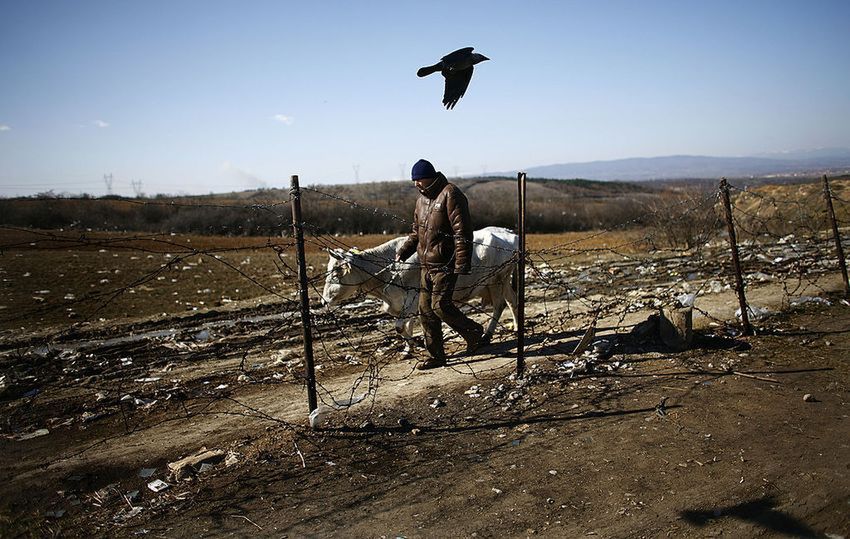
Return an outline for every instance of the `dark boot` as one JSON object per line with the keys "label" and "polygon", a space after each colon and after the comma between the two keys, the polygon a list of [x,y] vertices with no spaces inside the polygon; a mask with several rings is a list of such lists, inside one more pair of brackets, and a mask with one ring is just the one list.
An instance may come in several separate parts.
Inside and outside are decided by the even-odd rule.
{"label": "dark boot", "polygon": [[447,362],[445,358],[439,358],[429,357],[423,362],[416,366],[417,370],[427,370],[446,366]]}

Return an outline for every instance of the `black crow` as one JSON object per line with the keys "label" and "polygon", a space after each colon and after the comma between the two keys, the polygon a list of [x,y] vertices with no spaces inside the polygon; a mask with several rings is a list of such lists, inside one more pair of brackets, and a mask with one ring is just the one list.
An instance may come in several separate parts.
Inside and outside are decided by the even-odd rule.
{"label": "black crow", "polygon": [[447,109],[452,109],[465,93],[471,80],[474,65],[490,59],[480,53],[473,53],[473,47],[467,47],[453,52],[445,56],[437,64],[420,68],[417,72],[418,77],[424,77],[436,72],[440,71],[445,78],[445,89],[443,99],[443,103]]}

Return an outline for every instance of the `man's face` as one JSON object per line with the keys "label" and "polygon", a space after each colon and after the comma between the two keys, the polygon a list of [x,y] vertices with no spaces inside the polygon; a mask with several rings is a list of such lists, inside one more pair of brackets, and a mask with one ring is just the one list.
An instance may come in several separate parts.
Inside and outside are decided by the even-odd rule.
{"label": "man's face", "polygon": [[416,186],[419,191],[427,190],[436,180],[436,178],[423,178],[421,179],[413,180]]}

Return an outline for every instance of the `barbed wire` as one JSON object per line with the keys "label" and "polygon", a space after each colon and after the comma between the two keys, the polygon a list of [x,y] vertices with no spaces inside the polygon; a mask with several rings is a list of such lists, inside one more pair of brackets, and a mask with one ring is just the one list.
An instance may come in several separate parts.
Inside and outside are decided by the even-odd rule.
{"label": "barbed wire", "polygon": [[[628,316],[674,305],[678,295],[714,293],[729,288],[731,265],[717,213],[718,192],[711,191],[655,208],[610,227],[538,249],[527,249],[527,295],[533,311],[528,327],[528,353],[547,356],[556,348],[562,356],[570,353],[563,341],[580,333],[593,321],[609,319],[613,337],[628,329]],[[210,369],[207,381],[228,380],[237,373],[254,374],[243,367],[248,356],[268,353],[278,345],[297,346],[298,336],[294,316],[274,322],[259,335],[227,341],[191,339],[201,325],[188,323],[163,339],[177,347],[169,357],[155,357],[162,346],[155,337],[138,339],[138,349],[119,344],[97,350],[93,358],[60,344],[73,338],[85,339],[78,324],[43,334],[38,340],[6,334],[0,353],[0,365],[20,365],[20,359],[38,357],[36,346],[47,346],[47,355],[57,362],[56,369],[39,383],[43,393],[67,391],[133,393],[145,399],[167,394],[178,395],[180,416],[165,416],[163,422],[200,414],[234,414],[276,422],[294,430],[299,426],[229,394],[212,394],[197,378],[184,384],[139,391],[134,381],[168,360],[187,362],[211,359],[234,361],[242,358],[240,368],[220,366]],[[250,284],[277,310],[298,313],[298,304],[291,287],[279,289],[267,280],[276,276],[289,279],[299,271],[287,260],[295,243],[290,239],[272,238],[243,245],[197,248],[172,239],[170,233],[130,234],[115,237],[106,232],[62,233],[0,225],[0,230],[29,238],[12,238],[0,247],[0,254],[31,252],[36,256],[51,251],[100,249],[172,256],[151,268],[142,268],[121,286],[92,291],[69,302],[17,310],[0,321],[5,326],[48,315],[67,306],[94,305],[83,321],[88,323],[134,289],[149,284],[193,258],[212,261],[236,282]],[[396,366],[403,342],[394,327],[418,319],[415,303],[395,316],[378,313],[379,299],[355,309],[333,304],[311,312],[318,361],[327,365],[328,379],[316,381],[322,404],[346,414],[362,393],[371,415],[383,384],[401,382],[414,375],[416,363],[427,359],[427,352],[419,345],[409,350],[405,366]],[[747,286],[759,284],[762,272],[780,285],[785,299],[810,290],[826,293],[820,277],[835,271],[829,232],[811,217],[814,210],[801,201],[779,200],[764,193],[729,186],[734,192],[734,224],[745,240],[740,244]],[[375,286],[373,297],[390,285],[411,298],[420,292],[418,264],[395,264],[392,257],[370,257],[371,249],[356,250],[351,239],[333,234],[308,220],[298,224],[309,233],[306,243],[320,252],[339,249],[350,260],[367,260],[359,269]],[[514,362],[496,353],[483,365],[475,358],[452,356],[448,369],[477,381],[502,380]],[[519,256],[518,250],[479,242],[475,244],[512,256],[478,269],[470,282],[455,289],[462,294],[511,276]],[[274,274],[257,276],[223,255],[254,252],[270,252]],[[393,213],[315,189],[302,189],[337,203],[411,227],[412,222]],[[305,375],[294,364],[272,368],[260,384],[305,386]],[[312,297],[323,297],[325,283],[335,275],[333,266],[316,269],[311,263],[307,282]],[[132,417],[141,405],[129,406],[117,403],[127,433],[154,426]],[[76,373],[74,363],[108,378],[86,383],[63,378],[62,366]],[[283,216],[273,211],[289,202],[243,206],[190,204],[185,207],[237,208]],[[690,227],[687,247],[674,244],[658,222],[667,227]],[[490,326],[494,313],[478,302],[463,308],[470,315]],[[499,318],[491,330],[509,346],[514,332]],[[115,363],[130,349],[140,364],[121,370]],[[729,325],[728,319],[695,306],[693,310],[718,325]],[[217,315],[222,322],[235,319],[243,309]],[[280,236],[294,223],[281,219],[276,233]],[[616,239],[612,245],[597,245],[607,234]],[[42,361],[23,373],[42,372]],[[235,409],[215,410],[217,402],[232,405]],[[635,236],[623,238],[615,234],[635,229]],[[351,300],[362,300],[370,291],[362,291]],[[151,204],[128,199],[130,204]],[[410,281],[398,278],[403,272]]]}

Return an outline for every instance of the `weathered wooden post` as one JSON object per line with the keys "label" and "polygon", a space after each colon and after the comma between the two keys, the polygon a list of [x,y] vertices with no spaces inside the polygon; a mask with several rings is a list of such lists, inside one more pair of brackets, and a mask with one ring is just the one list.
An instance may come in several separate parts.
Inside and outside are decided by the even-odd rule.
{"label": "weathered wooden post", "polygon": [[848,281],[848,274],[845,257],[842,245],[836,218],[832,201],[832,196],[827,176],[823,175],[824,194],[826,202],[827,210],[833,233],[833,237],[835,242],[839,265],[843,280],[845,296],[850,297],[850,281]]}
{"label": "weathered wooden post", "polygon": [[748,308],[745,295],[744,284],[737,243],[727,179],[723,177],[720,183],[720,191],[724,206],[731,249],[736,282],[736,291],[738,296],[741,313],[742,329],[744,335],[752,335],[753,331],[749,321]]}
{"label": "weathered wooden post", "polygon": [[526,173],[520,172],[518,176],[518,211],[517,226],[519,238],[519,250],[516,264],[517,288],[517,329],[517,378],[523,378],[525,369],[524,346],[525,293],[525,267],[526,245],[525,217],[526,213]]}
{"label": "weathered wooden post", "polygon": [[305,365],[309,411],[311,412],[317,408],[316,384],[312,343],[311,321],[307,279],[302,216],[301,211],[301,194],[298,176],[294,174],[291,178],[290,200],[292,208],[293,228],[296,239],[296,250],[298,266],[299,287],[301,311]]}

